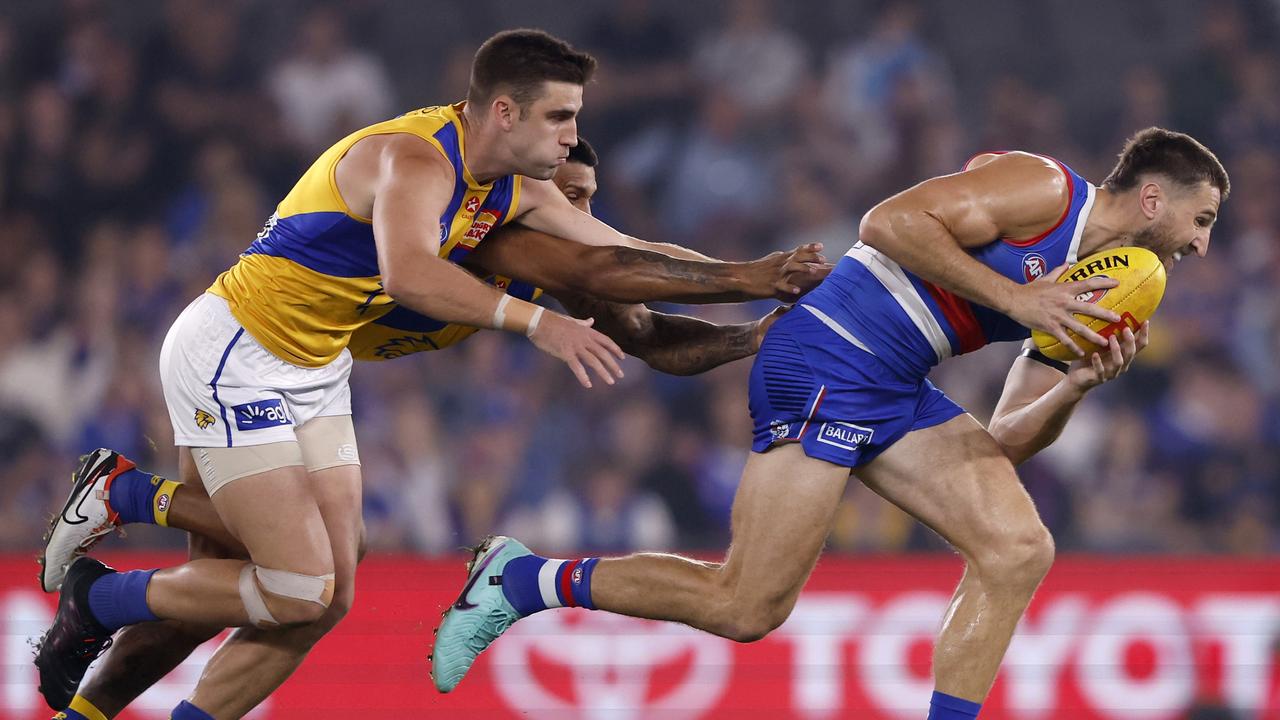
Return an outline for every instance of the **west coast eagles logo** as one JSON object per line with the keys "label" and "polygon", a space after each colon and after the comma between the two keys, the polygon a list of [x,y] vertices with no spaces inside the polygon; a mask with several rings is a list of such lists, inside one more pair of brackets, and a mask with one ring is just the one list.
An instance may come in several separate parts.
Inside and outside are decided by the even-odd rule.
{"label": "west coast eagles logo", "polygon": [[194,418],[196,423],[200,429],[206,429],[216,423],[216,419],[211,414],[201,409],[197,408],[194,414]]}

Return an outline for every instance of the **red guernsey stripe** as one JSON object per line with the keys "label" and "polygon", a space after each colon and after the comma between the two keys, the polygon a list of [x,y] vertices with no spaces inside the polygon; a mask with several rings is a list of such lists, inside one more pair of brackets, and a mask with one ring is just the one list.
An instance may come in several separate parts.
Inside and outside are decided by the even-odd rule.
{"label": "red guernsey stripe", "polygon": [[571,580],[573,572],[580,564],[581,560],[579,559],[563,565],[561,571],[561,575],[559,579],[560,594],[565,607],[576,607],[577,605],[574,599],[571,586]]}
{"label": "red guernsey stripe", "polygon": [[948,322],[956,333],[960,346],[960,353],[971,352],[984,346],[986,341],[972,308],[969,302],[927,281],[922,281],[927,288]]}

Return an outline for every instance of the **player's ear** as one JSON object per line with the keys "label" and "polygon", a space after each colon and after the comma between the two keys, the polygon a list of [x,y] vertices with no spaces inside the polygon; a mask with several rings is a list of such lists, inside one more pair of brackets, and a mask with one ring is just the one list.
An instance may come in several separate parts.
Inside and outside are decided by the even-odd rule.
{"label": "player's ear", "polygon": [[1153,181],[1143,182],[1138,191],[1140,207],[1146,219],[1153,219],[1160,212],[1167,200],[1165,193],[1160,184]]}
{"label": "player's ear", "polygon": [[510,130],[514,124],[519,112],[518,106],[510,95],[504,94],[499,94],[491,103],[490,112],[492,119],[504,130]]}

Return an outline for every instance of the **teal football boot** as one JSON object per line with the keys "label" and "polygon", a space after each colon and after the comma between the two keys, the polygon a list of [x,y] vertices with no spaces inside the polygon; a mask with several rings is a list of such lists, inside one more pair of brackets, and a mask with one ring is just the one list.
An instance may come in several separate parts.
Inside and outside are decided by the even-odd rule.
{"label": "teal football boot", "polygon": [[504,536],[488,536],[474,550],[474,556],[467,566],[468,580],[456,602],[446,610],[435,638],[433,650],[429,658],[432,662],[431,675],[437,689],[444,694],[453,690],[466,674],[480,653],[517,620],[521,617],[506,598],[501,583],[502,572],[508,562],[514,558],[532,554],[530,550],[520,542]]}

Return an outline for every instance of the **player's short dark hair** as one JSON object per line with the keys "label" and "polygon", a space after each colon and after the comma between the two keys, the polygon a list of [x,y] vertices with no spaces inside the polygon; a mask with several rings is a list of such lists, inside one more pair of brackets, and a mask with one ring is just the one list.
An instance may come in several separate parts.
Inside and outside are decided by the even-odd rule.
{"label": "player's short dark hair", "polygon": [[1230,191],[1230,182],[1227,172],[1215,154],[1197,140],[1186,134],[1155,127],[1150,127],[1136,133],[1126,141],[1116,165],[1102,184],[1110,191],[1125,191],[1135,188],[1144,174],[1164,175],[1183,187],[1192,187],[1205,181],[1218,188],[1224,202]]}
{"label": "player's short dark hair", "polygon": [[540,30],[526,29],[501,31],[480,45],[473,62],[467,101],[474,104],[485,104],[499,93],[507,92],[521,108],[538,98],[544,81],[566,82],[579,85],[589,82],[596,68],[596,60],[590,54],[576,50],[566,42]]}
{"label": "player's short dark hair", "polygon": [[573,162],[580,163],[588,167],[595,168],[598,163],[598,156],[594,149],[585,138],[579,135],[577,139],[577,145],[571,148],[567,157],[567,162]]}

